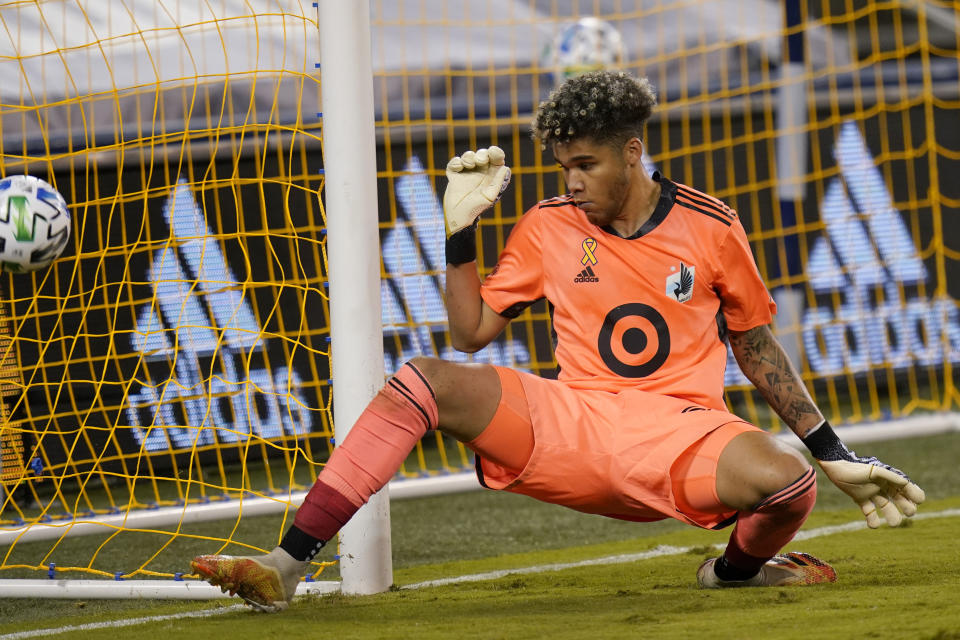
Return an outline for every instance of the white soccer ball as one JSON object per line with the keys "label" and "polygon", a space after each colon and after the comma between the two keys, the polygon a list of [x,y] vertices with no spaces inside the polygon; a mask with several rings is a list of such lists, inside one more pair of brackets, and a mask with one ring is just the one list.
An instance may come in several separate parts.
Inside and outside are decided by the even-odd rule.
{"label": "white soccer ball", "polygon": [[620,63],[623,57],[623,40],[618,30],[610,23],[592,16],[582,18],[575,22],[564,26],[545,50],[541,61],[542,65],[551,71],[554,83],[559,84],[567,79],[587,72],[611,67]]}
{"label": "white soccer ball", "polygon": [[46,267],[64,251],[70,235],[71,218],[66,202],[60,193],[47,182],[29,175],[15,175],[0,180],[0,269],[13,272],[31,271]]}

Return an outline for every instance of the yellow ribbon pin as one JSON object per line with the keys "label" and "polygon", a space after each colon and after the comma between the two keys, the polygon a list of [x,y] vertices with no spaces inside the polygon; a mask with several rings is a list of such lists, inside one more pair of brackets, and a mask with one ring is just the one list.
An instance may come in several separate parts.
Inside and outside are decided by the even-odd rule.
{"label": "yellow ribbon pin", "polygon": [[597,259],[594,253],[597,246],[596,240],[591,237],[588,237],[583,240],[582,247],[585,253],[581,260],[581,264],[585,265],[588,263],[595,265],[597,264]]}

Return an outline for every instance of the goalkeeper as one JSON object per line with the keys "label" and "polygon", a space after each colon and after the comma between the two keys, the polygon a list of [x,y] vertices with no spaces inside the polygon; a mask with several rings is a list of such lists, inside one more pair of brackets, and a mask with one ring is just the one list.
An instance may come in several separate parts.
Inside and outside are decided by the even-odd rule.
{"label": "goalkeeper", "polygon": [[553,152],[570,193],[535,204],[514,227],[492,273],[481,282],[475,261],[477,218],[499,198],[511,179],[501,148],[468,151],[448,162],[444,203],[447,237],[446,300],[452,344],[461,351],[474,352],[488,345],[527,305],[544,298],[552,305],[559,378],[553,381],[507,368],[418,357],[402,366],[375,397],[323,469],[277,549],[257,557],[200,556],[191,565],[205,579],[266,610],[286,607],[307,564],[369,498],[387,483],[424,433],[438,428],[475,451],[478,476],[486,487],[523,494],[588,513],[641,522],[673,518],[704,528],[734,526],[724,553],[701,564],[696,577],[702,588],[807,584],[835,581],[837,573],[826,563],[804,553],[779,554],[805,521],[816,500],[815,472],[800,453],[727,411],[722,396],[728,342],[743,372],[807,447],[829,479],[858,502],[869,526],[897,525],[924,500],[924,492],[901,471],[847,449],[821,414],[768,326],[776,307],[762,282],[738,215],[718,199],[644,170],[642,131],[657,101],[649,82],[620,73],[597,71],[568,80],[540,105],[533,124],[533,136]]}

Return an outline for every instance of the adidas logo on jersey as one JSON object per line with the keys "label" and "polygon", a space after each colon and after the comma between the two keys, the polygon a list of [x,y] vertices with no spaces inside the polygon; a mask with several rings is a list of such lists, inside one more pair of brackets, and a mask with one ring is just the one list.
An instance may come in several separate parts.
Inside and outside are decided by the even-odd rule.
{"label": "adidas logo on jersey", "polygon": [[579,273],[574,279],[574,283],[582,283],[599,282],[599,277],[595,273],[590,265],[589,265]]}

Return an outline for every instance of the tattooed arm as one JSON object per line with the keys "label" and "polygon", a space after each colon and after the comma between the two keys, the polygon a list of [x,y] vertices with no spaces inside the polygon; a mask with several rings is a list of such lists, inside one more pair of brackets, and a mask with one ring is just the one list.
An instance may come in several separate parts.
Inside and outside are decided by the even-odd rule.
{"label": "tattooed arm", "polygon": [[823,422],[824,417],[814,403],[799,374],[766,324],[743,332],[729,331],[729,341],[734,355],[742,371],[774,410],[799,437],[803,438]]}
{"label": "tattooed arm", "polygon": [[917,507],[925,498],[923,490],[909,479],[903,472],[872,457],[862,457],[847,448],[837,436],[814,403],[801,378],[767,325],[741,332],[729,331],[729,340],[735,357],[743,372],[772,407],[809,449],[830,480],[853,499],[860,506],[869,527],[878,528],[884,518],[890,526],[898,526],[904,516],[910,517],[916,513]]}

